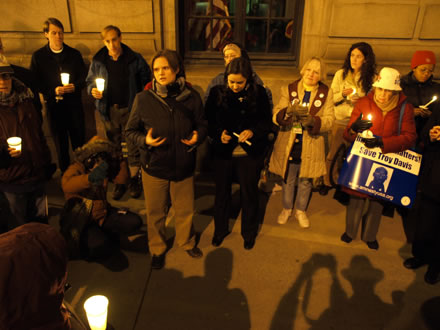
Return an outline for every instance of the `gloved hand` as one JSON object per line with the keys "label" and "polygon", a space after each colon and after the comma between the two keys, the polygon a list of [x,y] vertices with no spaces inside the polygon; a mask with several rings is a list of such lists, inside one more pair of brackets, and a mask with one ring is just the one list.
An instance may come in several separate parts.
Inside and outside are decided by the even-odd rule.
{"label": "gloved hand", "polygon": [[362,120],[362,113],[361,113],[355,122],[352,123],[351,128],[351,129],[357,133],[359,133],[372,127],[372,122],[369,120]]}
{"label": "gloved hand", "polygon": [[109,165],[106,161],[103,161],[89,173],[88,178],[89,182],[90,182],[94,185],[98,185],[102,184],[105,178],[107,177]]}
{"label": "gloved hand", "polygon": [[296,102],[292,105],[289,105],[288,109],[287,107],[287,114],[290,114],[299,118],[300,119],[309,115],[308,108],[307,106],[303,105],[298,102]]}
{"label": "gloved hand", "polygon": [[287,126],[292,124],[294,119],[292,115],[288,115],[287,113],[287,109],[281,109],[277,114],[276,120],[280,126]]}
{"label": "gloved hand", "polygon": [[368,138],[363,139],[363,141],[364,145],[368,148],[383,147],[383,142],[381,137],[375,137],[366,139]]}
{"label": "gloved hand", "polygon": [[314,125],[314,117],[310,115],[306,115],[308,116],[300,117],[300,123],[305,127],[313,127]]}

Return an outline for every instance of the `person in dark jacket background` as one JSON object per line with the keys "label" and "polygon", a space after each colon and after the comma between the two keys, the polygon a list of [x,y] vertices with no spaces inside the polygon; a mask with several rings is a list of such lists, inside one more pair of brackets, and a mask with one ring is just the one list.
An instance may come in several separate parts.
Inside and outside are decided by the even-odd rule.
{"label": "person in dark jacket background", "polygon": [[[14,77],[12,68],[4,56],[0,54],[0,191],[4,193],[13,217],[8,225],[10,229],[31,221],[47,222],[47,197],[45,189],[46,173],[51,160],[50,152],[41,127],[42,123],[40,115],[33,105],[33,94],[25,85]],[[9,147],[6,140],[11,137],[21,137],[21,150]]]}
{"label": "person in dark jacket background", "polygon": [[[429,118],[432,112],[436,108],[440,108],[440,84],[433,81],[433,73],[436,62],[435,54],[432,51],[424,50],[414,52],[411,62],[411,72],[401,78],[400,85],[403,92],[407,97],[408,102],[412,104],[414,108],[414,112],[417,135],[418,135],[417,146],[419,143],[422,130]],[[431,103],[428,107],[424,107],[424,105],[431,101],[434,96],[438,98],[435,102]]]}
{"label": "person in dark jacket background", "polygon": [[127,139],[139,148],[142,168],[142,178],[146,205],[149,248],[152,258],[152,267],[157,270],[164,266],[166,249],[165,224],[170,200],[175,212],[175,227],[176,235],[175,242],[194,258],[202,257],[203,253],[196,245],[193,229],[194,201],[194,176],[196,157],[195,148],[203,142],[207,134],[207,124],[204,116],[202,102],[200,96],[185,80],[183,62],[175,51],[165,49],[155,54],[152,61],[152,65],[154,77],[152,82],[147,85],[144,91],[138,94],[135,98],[125,132]]}
{"label": "person in dark jacket background", "polygon": [[[83,145],[85,141],[85,129],[84,114],[81,96],[81,91],[85,86],[85,79],[87,72],[86,67],[80,52],[64,43],[64,28],[61,22],[55,18],[48,18],[43,25],[43,31],[45,36],[48,40],[48,44],[33,53],[31,63],[31,71],[33,71],[40,85],[40,89],[47,104],[48,115],[50,120],[51,133],[53,137],[58,157],[58,166],[63,173],[70,164],[69,147],[69,137],[73,150]],[[64,85],[61,80],[61,73],[69,73],[69,83]]]}
{"label": "person in dark jacket background", "polygon": [[412,243],[412,251],[413,257],[409,258],[404,261],[404,266],[409,269],[416,269],[426,264],[428,268],[424,278],[427,283],[434,284],[440,282],[440,222],[439,220],[440,208],[440,111],[435,111],[430,117],[426,125],[421,134],[421,142],[424,144],[422,169],[419,178],[419,189],[421,193],[420,204],[417,210],[415,226],[415,232],[414,239]]}
{"label": "person in dark jacket background", "polygon": [[229,219],[231,207],[231,186],[233,177],[237,177],[240,188],[240,193],[242,206],[241,229],[245,249],[253,249],[258,230],[258,220],[257,215],[259,207],[258,182],[269,142],[268,135],[271,131],[271,107],[265,89],[254,82],[252,68],[249,61],[242,57],[233,59],[227,66],[224,75],[224,84],[212,87],[205,106],[205,112],[208,118],[209,136],[212,141],[214,160],[216,191],[214,216],[215,232],[212,241],[213,246],[220,246],[224,239],[229,233]]}
{"label": "person in dark jacket background", "polygon": [[[130,141],[126,141],[124,131],[136,94],[142,91],[145,86],[151,79],[151,70],[141,54],[135,52],[123,43],[120,28],[110,25],[103,29],[101,35],[104,45],[93,58],[87,77],[87,90],[95,99],[95,103],[104,125],[108,139],[120,147],[122,143],[127,143],[128,163],[131,179],[128,185],[130,196],[134,198],[139,197],[142,192],[140,177],[139,151]],[[125,181],[116,185],[113,194],[113,199],[118,200],[123,196],[126,190]],[[102,78],[106,81],[104,91],[98,91],[96,84],[96,78]]]}

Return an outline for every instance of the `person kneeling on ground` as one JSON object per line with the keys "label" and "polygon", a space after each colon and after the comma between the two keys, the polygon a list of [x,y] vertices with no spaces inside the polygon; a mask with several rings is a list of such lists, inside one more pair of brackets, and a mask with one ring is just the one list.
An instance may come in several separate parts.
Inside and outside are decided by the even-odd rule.
{"label": "person kneeling on ground", "polygon": [[106,257],[112,253],[120,236],[128,235],[139,229],[142,224],[141,218],[136,214],[124,209],[119,209],[111,206],[106,197],[108,181],[112,181],[116,184],[121,181],[128,175],[126,166],[120,166],[123,161],[122,156],[116,146],[107,140],[94,137],[87,143],[75,151],[75,162],[69,166],[62,178],[62,188],[65,195],[66,202],[60,222],[62,232],[68,243],[70,257],[79,257],[92,259]]}

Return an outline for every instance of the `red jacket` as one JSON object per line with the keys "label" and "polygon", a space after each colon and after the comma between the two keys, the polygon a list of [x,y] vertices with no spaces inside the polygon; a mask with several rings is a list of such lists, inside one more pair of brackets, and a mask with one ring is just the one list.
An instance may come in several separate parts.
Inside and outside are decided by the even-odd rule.
{"label": "red jacket", "polygon": [[[364,120],[371,113],[373,126],[370,129],[374,135],[382,137],[383,144],[382,153],[396,153],[406,150],[415,145],[417,136],[415,127],[413,106],[408,101],[406,104],[401,124],[400,136],[398,134],[398,126],[401,107],[407,97],[400,91],[398,105],[384,116],[381,110],[374,101],[374,92],[370,92],[368,95],[362,98],[356,103],[349,122],[344,132],[344,138],[350,142],[354,142],[357,134],[350,131],[351,124],[359,117],[361,112]],[[347,188],[343,187],[343,190],[353,195],[361,197],[366,197],[366,195],[359,193]]]}

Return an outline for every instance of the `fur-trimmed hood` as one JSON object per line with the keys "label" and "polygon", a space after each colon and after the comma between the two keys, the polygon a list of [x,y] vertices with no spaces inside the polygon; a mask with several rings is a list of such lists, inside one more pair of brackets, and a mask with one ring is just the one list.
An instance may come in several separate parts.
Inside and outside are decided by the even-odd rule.
{"label": "fur-trimmed hood", "polygon": [[95,136],[81,147],[77,148],[74,152],[75,160],[82,163],[87,159],[93,155],[99,153],[104,152],[109,154],[113,158],[117,159],[122,156],[118,147],[114,144],[108,140]]}

